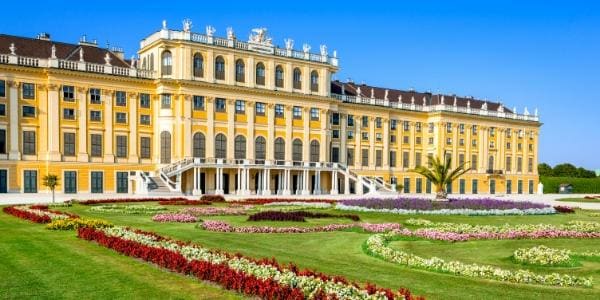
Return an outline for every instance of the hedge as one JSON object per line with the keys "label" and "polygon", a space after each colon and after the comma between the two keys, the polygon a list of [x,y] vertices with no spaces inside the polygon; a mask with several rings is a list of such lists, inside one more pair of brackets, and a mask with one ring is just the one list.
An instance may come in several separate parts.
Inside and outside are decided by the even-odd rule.
{"label": "hedge", "polygon": [[544,193],[558,193],[560,184],[567,183],[573,185],[573,193],[580,194],[595,194],[600,193],[600,178],[585,178],[563,177],[540,177],[540,181],[544,184]]}

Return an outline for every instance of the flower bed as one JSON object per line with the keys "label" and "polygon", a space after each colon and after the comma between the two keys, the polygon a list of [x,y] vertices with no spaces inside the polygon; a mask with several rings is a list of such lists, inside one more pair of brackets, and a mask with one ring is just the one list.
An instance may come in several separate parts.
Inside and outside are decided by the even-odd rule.
{"label": "flower bed", "polygon": [[76,230],[83,227],[99,228],[103,228],[112,227],[113,225],[107,221],[96,219],[71,218],[70,218],[68,219],[60,219],[54,220],[46,225],[46,228],[52,230]]}
{"label": "flower bed", "polygon": [[200,199],[201,201],[216,202],[225,202],[225,200],[224,196],[220,195],[202,195]]}
{"label": "flower bed", "polygon": [[347,218],[353,221],[359,221],[360,219],[359,215],[346,214],[342,215],[338,215],[326,213],[319,213],[307,211],[262,211],[249,216],[248,221],[286,221],[305,222],[307,218]]}
{"label": "flower bed", "polygon": [[109,204],[112,203],[130,203],[149,202],[172,201],[187,201],[188,199],[184,197],[177,197],[175,198],[127,198],[105,199],[100,199],[80,201],[78,203],[84,205]]}
{"label": "flower bed", "polygon": [[156,222],[168,222],[189,223],[193,223],[198,221],[199,219],[193,215],[180,213],[161,213],[163,214],[158,214],[154,216],[153,216],[152,220]]}
{"label": "flower bed", "polygon": [[395,232],[383,234],[377,234],[372,236],[366,241],[365,248],[368,253],[381,258],[386,261],[413,268],[429,270],[445,273],[468,277],[481,278],[525,284],[538,284],[556,286],[592,287],[592,278],[586,278],[555,273],[549,274],[537,274],[527,270],[515,270],[517,271],[503,269],[493,266],[485,265],[469,264],[458,261],[446,261],[438,257],[425,258],[389,247],[388,243],[397,236]]}
{"label": "flower bed", "polygon": [[97,212],[108,213],[131,214],[153,214],[158,212],[168,210],[164,207],[160,206],[136,205],[117,205],[114,204],[110,205],[101,205],[90,208],[90,211]]}
{"label": "flower bed", "polygon": [[83,228],[78,230],[78,237],[88,240],[126,255],[142,259],[148,261],[175,272],[192,275],[200,279],[214,282],[228,289],[265,299],[400,299],[415,299],[408,290],[404,289],[394,292],[388,289],[381,289],[371,285],[362,288],[340,277],[331,277],[308,270],[300,271],[293,264],[288,268],[283,268],[276,261],[256,260],[237,255],[231,255],[220,252],[213,252],[197,245],[184,243],[164,238],[152,233],[138,231],[121,227],[99,229]]}
{"label": "flower bed", "polygon": [[78,216],[73,214],[65,213],[57,211],[48,210],[46,206],[8,206],[3,208],[3,211],[8,214],[10,214],[19,218],[31,221],[37,223],[49,223],[53,220],[61,219],[74,218],[78,218]]}
{"label": "flower bed", "polygon": [[444,201],[434,201],[426,199],[412,198],[380,199],[374,198],[372,199],[344,200],[339,202],[336,206],[337,209],[352,211],[375,212],[379,212],[399,214],[420,214],[443,215],[525,215],[552,214],[557,213],[553,207],[542,204],[529,202],[509,201],[490,199],[467,199]]}
{"label": "flower bed", "polygon": [[538,265],[543,266],[562,266],[571,264],[571,253],[569,250],[561,249],[556,249],[550,248],[542,245],[530,248],[522,248],[515,250],[513,254],[513,258],[518,262],[526,264]]}
{"label": "flower bed", "polygon": [[273,198],[263,199],[259,198],[257,199],[250,199],[235,201],[229,201],[228,203],[236,204],[257,205],[263,205],[273,203],[326,203],[333,204],[337,202],[336,200],[320,199],[283,199]]}
{"label": "flower bed", "polygon": [[304,202],[294,201],[292,202],[273,202],[262,204],[265,206],[300,206],[304,208],[330,208],[333,206],[331,203],[325,202]]}
{"label": "flower bed", "polygon": [[383,232],[400,229],[402,225],[395,223],[387,223],[377,224],[363,223],[341,224],[332,224],[320,226],[306,227],[283,227],[261,226],[243,226],[235,227],[224,221],[207,220],[202,223],[202,228],[209,231],[243,233],[303,233],[326,232],[336,231],[353,228],[360,228],[369,232]]}
{"label": "flower bed", "polygon": [[178,213],[189,214],[195,216],[208,216],[231,215],[246,215],[248,210],[250,206],[244,207],[215,207],[197,208],[198,207],[185,208]]}
{"label": "flower bed", "polygon": [[157,203],[160,205],[180,205],[185,206],[204,205],[211,205],[212,203],[213,202],[202,200],[164,200]]}

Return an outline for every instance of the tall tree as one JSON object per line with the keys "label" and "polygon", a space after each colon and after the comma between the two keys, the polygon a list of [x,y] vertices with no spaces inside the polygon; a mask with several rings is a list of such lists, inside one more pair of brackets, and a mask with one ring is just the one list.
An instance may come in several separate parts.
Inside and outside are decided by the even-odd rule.
{"label": "tall tree", "polygon": [[540,163],[538,166],[538,174],[541,176],[547,176],[545,177],[553,176],[553,169],[549,164],[545,163]]}

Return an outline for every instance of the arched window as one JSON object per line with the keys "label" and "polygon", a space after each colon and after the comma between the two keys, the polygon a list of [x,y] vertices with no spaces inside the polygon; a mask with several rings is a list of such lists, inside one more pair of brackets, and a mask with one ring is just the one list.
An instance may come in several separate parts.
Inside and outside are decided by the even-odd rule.
{"label": "arched window", "polygon": [[219,80],[225,80],[225,61],[222,56],[217,56],[215,60],[215,78]]}
{"label": "arched window", "polygon": [[155,71],[154,70],[154,53],[151,53],[149,57],[149,70]]}
{"label": "arched window", "polygon": [[300,139],[296,139],[293,141],[292,148],[292,160],[295,161],[302,161],[302,142]]}
{"label": "arched window", "polygon": [[198,132],[194,134],[193,139],[193,157],[201,158],[205,158],[205,136],[200,132]]}
{"label": "arched window", "polygon": [[239,135],[235,137],[234,146],[234,151],[235,159],[245,159],[246,157],[246,139],[243,135]]}
{"label": "arched window", "polygon": [[161,61],[161,69],[162,75],[171,75],[172,73],[172,55],[170,51],[166,50],[162,52]]}
{"label": "arched window", "polygon": [[265,85],[265,67],[263,63],[258,63],[256,67],[256,84],[259,85]]}
{"label": "arched window", "polygon": [[245,82],[245,65],[242,59],[238,59],[236,62],[236,73],[235,78],[236,82]]}
{"label": "arched window", "polygon": [[278,65],[275,70],[275,83],[276,87],[283,88],[284,86],[284,73],[283,68],[279,65]]}
{"label": "arched window", "polygon": [[488,161],[488,171],[493,171],[494,169],[494,158],[493,156],[489,156]]}
{"label": "arched window", "polygon": [[203,62],[203,58],[201,54],[200,53],[196,53],[193,57],[193,73],[194,77],[203,77],[203,69],[204,65]]}
{"label": "arched window", "polygon": [[266,159],[266,141],[264,137],[260,136],[258,136],[255,140],[255,159],[258,160],[262,160]]}
{"label": "arched window", "polygon": [[310,78],[311,84],[311,91],[316,92],[318,92],[318,84],[319,76],[317,71],[312,71],[311,74]]}
{"label": "arched window", "polygon": [[164,131],[160,133],[161,149],[161,155],[160,160],[162,164],[167,164],[171,162],[171,135],[168,131]]}
{"label": "arched window", "polygon": [[320,158],[320,145],[318,141],[317,140],[313,140],[310,144],[310,161],[313,162],[319,162]]}
{"label": "arched window", "polygon": [[302,76],[301,72],[299,68],[295,68],[293,71],[293,88],[296,89],[301,89],[302,87]]}
{"label": "arched window", "polygon": [[226,136],[223,134],[219,133],[215,138],[215,158],[218,158],[225,159],[227,155],[227,145]]}
{"label": "arched window", "polygon": [[285,142],[283,138],[280,137],[276,139],[274,145],[274,159],[277,160],[285,160]]}

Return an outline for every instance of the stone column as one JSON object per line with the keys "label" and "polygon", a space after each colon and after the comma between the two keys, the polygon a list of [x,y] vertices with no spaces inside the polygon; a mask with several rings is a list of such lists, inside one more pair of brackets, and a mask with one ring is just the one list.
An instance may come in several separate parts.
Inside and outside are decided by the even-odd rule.
{"label": "stone column", "polygon": [[264,186],[263,195],[271,195],[270,184],[270,169],[264,169]]}
{"label": "stone column", "polygon": [[78,147],[77,162],[89,162],[89,157],[87,149],[87,135],[88,137],[87,122],[88,115],[87,106],[87,89],[83,87],[77,87],[78,108],[78,112],[77,116],[78,120]]}
{"label": "stone column", "polygon": [[331,186],[331,192],[330,190],[331,195],[337,195],[338,193],[338,186],[337,173],[336,171],[332,171],[331,174],[332,181]]}
{"label": "stone column", "polygon": [[9,89],[9,121],[10,119],[9,128],[10,144],[9,159],[12,160],[21,160],[21,155],[19,145],[20,136],[19,129],[19,113],[20,109],[18,104],[19,90],[21,83],[14,81],[8,81]]}
{"label": "stone column", "polygon": [[138,93],[128,93],[129,99],[127,104],[129,108],[129,134],[128,161],[131,163],[139,163],[138,148],[138,137],[137,133],[138,125],[138,114],[137,110],[138,100]]}
{"label": "stone column", "polygon": [[215,194],[222,195],[224,194],[223,185],[223,169],[221,168],[216,168],[216,183]]}
{"label": "stone column", "polygon": [[284,172],[284,183],[283,188],[284,186],[283,195],[289,195],[291,194],[290,187],[290,170],[285,169]]}
{"label": "stone column", "polygon": [[59,85],[52,84],[48,85],[47,110],[47,132],[48,130],[47,139],[48,145],[47,160],[52,161],[61,161],[60,144],[60,125],[59,114],[60,116],[59,107]]}
{"label": "stone column", "polygon": [[310,194],[309,185],[309,172],[308,170],[304,170],[303,173],[303,182],[302,195],[308,195]]}
{"label": "stone column", "polygon": [[104,120],[103,118],[105,131],[104,134],[104,143],[103,147],[104,153],[104,157],[103,161],[107,163],[114,163],[115,159],[114,157],[113,136],[113,108],[112,110],[114,91],[108,91],[104,90],[104,102]]}
{"label": "stone column", "polygon": [[347,172],[344,176],[344,193],[345,195],[349,195],[350,193],[350,183],[348,174]]}

